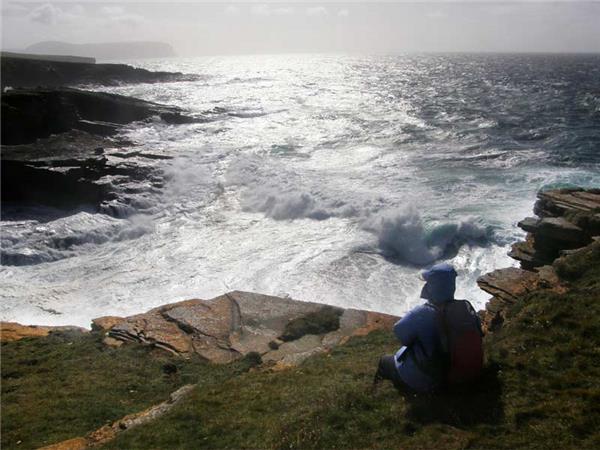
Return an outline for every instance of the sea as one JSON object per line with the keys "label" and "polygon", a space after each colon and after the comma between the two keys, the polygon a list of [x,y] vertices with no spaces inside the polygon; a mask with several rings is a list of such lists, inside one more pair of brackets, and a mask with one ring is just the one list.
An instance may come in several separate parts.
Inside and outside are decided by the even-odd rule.
{"label": "sea", "polygon": [[[152,179],[131,180],[113,176],[102,180],[129,199],[100,213],[84,208],[65,215],[42,207],[32,209],[27,218],[3,214],[1,229],[3,263],[0,269],[0,319],[32,324],[89,326],[92,318],[104,315],[132,315],[163,304],[191,298],[211,298],[236,289],[400,315],[421,302],[419,272],[437,262],[450,262],[458,270],[457,298],[467,298],[480,309],[490,297],[478,288],[475,280],[486,272],[518,264],[507,256],[511,245],[525,236],[516,223],[531,214],[538,190],[568,186],[600,187],[600,55],[516,54],[445,54],[355,55],[292,54],[229,56],[122,61],[142,68],[196,74],[194,81],[113,86],[83,86],[88,89],[121,94],[179,107],[200,120],[194,124],[170,125],[159,120],[129,124],[119,134],[134,143],[129,152],[140,152],[134,162],[152,168]],[[106,148],[104,153],[113,161],[122,149]]]}

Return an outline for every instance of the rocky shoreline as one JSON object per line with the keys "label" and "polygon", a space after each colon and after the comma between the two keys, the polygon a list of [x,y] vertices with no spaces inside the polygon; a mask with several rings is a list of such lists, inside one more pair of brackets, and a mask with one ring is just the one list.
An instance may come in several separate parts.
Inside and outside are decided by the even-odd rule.
{"label": "rocky shoreline", "polygon": [[47,87],[60,87],[68,85],[84,85],[88,84],[111,85],[116,85],[128,83],[148,83],[190,81],[197,79],[197,75],[168,72],[155,72],[133,67],[125,64],[99,64],[88,62],[69,62],[38,59],[34,57],[29,59],[22,55],[18,58],[3,54],[0,60],[2,73],[1,84],[2,90],[8,87],[14,88],[21,87],[33,88],[42,86]]}
{"label": "rocky shoreline", "polygon": [[[316,355],[349,355],[351,361],[360,357],[369,377],[376,355],[361,347],[368,341],[349,340],[356,335],[366,339],[387,336],[397,317],[379,313],[342,308],[253,293],[234,291],[209,300],[195,299],[169,304],[129,317],[106,316],[92,320],[92,331],[73,327],[38,327],[2,322],[2,345],[19,344],[24,337],[27,346],[46,339],[48,345],[68,346],[83,338],[95,346],[94,352],[138,364],[129,353],[138,349],[147,349],[146,358],[167,357],[182,363],[167,363],[161,367],[167,378],[178,371],[177,365],[199,360],[208,363],[203,370],[215,371],[222,367],[235,377],[238,372],[233,367],[241,362],[262,380],[284,370],[291,376],[303,376],[305,364],[320,360]],[[562,189],[539,193],[535,211],[540,216],[522,221],[519,225],[528,231],[527,241],[539,249],[541,241],[552,246],[557,257],[545,264],[529,268],[530,261],[525,261],[523,267],[500,269],[482,276],[478,281],[479,287],[492,295],[482,315],[491,365],[514,353],[517,363],[504,362],[505,380],[513,389],[511,378],[516,370],[519,381],[530,372],[539,380],[539,356],[527,356],[526,346],[534,344],[533,336],[543,339],[532,327],[547,327],[564,318],[564,312],[545,319],[513,314],[527,308],[528,301],[538,306],[581,294],[580,274],[589,270],[588,261],[597,262],[600,256],[600,240],[597,233],[600,219],[600,190]],[[202,381],[195,385],[178,383],[167,400],[123,416],[91,431],[44,448],[53,449],[85,449],[107,444],[133,432],[123,433],[133,428],[145,430],[149,422],[179,419],[160,419],[178,405],[182,408],[196,407]],[[477,405],[489,413],[490,401],[498,401],[494,381],[485,375],[481,393],[472,394]],[[515,421],[528,421],[530,411],[516,413]],[[594,328],[584,324],[575,333],[593,333]],[[585,348],[579,364],[585,372],[587,366]],[[472,401],[459,391],[456,402]],[[39,361],[24,359],[23,364],[36,366]],[[575,226],[581,235],[576,241],[572,232]],[[11,371],[6,377],[20,377]],[[574,241],[584,244],[575,249]],[[523,407],[532,408],[528,399]],[[510,347],[513,340],[520,349]],[[460,408],[455,405],[452,410],[455,414]],[[221,391],[214,401],[220,402]],[[450,433],[462,433],[453,428]],[[571,293],[572,281],[575,294]]]}
{"label": "rocky shoreline", "polygon": [[[196,355],[214,363],[227,363],[255,353],[266,363],[284,366],[296,365],[312,355],[328,351],[352,336],[363,335],[377,329],[389,330],[398,318],[387,314],[343,308],[254,293],[235,291],[209,300],[195,299],[164,305],[144,313],[126,317],[108,316],[92,319],[92,332],[103,333],[105,345],[116,347],[132,342],[156,347],[184,358]],[[538,218],[528,218],[518,223],[527,232],[526,245],[542,242],[551,248],[556,257],[532,268],[530,259],[523,262],[521,268],[514,267],[497,270],[478,278],[480,288],[492,295],[484,311],[480,311],[485,331],[489,333],[499,329],[506,319],[506,310],[532,292],[543,290],[564,294],[569,288],[569,282],[562,276],[561,269],[565,262],[600,245],[600,190],[564,189],[540,192],[535,208]],[[2,340],[8,341],[30,336],[43,336],[55,330],[60,331],[66,327],[38,327],[2,322]],[[516,243],[513,248],[520,248],[524,243]]]}
{"label": "rocky shoreline", "polygon": [[[135,144],[118,136],[123,126],[135,122],[159,120],[171,126],[201,122],[201,118],[191,116],[178,108],[119,95],[64,87],[65,83],[93,81],[111,85],[111,73],[122,82],[172,81],[180,79],[180,74],[157,73],[142,71],[143,76],[121,76],[122,73],[138,74],[139,69],[118,65],[102,65],[18,59],[15,63],[17,74],[11,88],[2,94],[1,134],[2,150],[2,199],[5,218],[10,218],[13,204],[20,212],[27,206],[48,206],[69,212],[82,208],[117,216],[136,210],[136,206],[121,187],[127,185],[128,180],[148,181],[157,189],[162,188],[162,178],[147,164],[140,164],[144,160],[170,159],[169,155],[158,155],[137,151],[126,151]],[[64,66],[74,70],[80,66],[88,69],[77,74],[94,74],[92,78],[61,77],[56,83],[41,79],[30,83],[28,77],[21,76],[23,71],[32,76],[27,70],[28,64],[45,65],[42,72],[54,73],[56,68]],[[10,58],[2,58],[3,83],[11,80],[11,69],[5,74],[5,65],[10,68],[12,63]],[[26,87],[39,84],[47,87]]]}
{"label": "rocky shoreline", "polygon": [[575,258],[600,244],[600,189],[583,189],[575,188],[544,191],[539,193],[533,212],[539,217],[529,217],[519,222],[518,226],[527,232],[525,241],[514,244],[509,255],[520,262],[521,268],[505,268],[486,274],[478,279],[478,284],[481,289],[492,295],[481,315],[485,331],[493,331],[499,328],[506,319],[506,310],[512,305],[534,291],[546,290],[564,294],[570,286],[560,270],[569,258]]}

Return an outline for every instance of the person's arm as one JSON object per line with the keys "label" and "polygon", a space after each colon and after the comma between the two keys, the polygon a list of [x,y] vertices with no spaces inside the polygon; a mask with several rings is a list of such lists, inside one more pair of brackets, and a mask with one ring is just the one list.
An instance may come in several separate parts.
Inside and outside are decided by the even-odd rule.
{"label": "person's arm", "polygon": [[410,346],[413,342],[417,336],[418,322],[419,312],[420,308],[415,308],[408,313],[395,324],[393,328],[393,331],[395,335],[402,344],[404,346]]}

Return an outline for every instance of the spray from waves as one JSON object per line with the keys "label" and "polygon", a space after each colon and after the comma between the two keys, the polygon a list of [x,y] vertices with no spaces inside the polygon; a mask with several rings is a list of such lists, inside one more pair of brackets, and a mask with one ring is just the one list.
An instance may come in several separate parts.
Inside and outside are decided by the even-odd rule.
{"label": "spray from waves", "polygon": [[325,220],[334,217],[351,217],[356,216],[360,213],[356,208],[343,201],[325,201],[314,194],[307,192],[291,192],[277,193],[270,187],[265,187],[252,191],[246,191],[242,197],[242,207],[245,212],[262,212],[267,217],[277,220],[291,220],[305,218],[316,220]]}
{"label": "spray from waves", "polygon": [[80,213],[43,224],[33,221],[25,223],[3,224],[3,230],[1,242],[1,253],[2,265],[11,266],[33,265],[42,263],[55,261],[69,257],[76,256],[93,245],[136,239],[154,230],[154,225],[151,219],[144,215],[135,215],[125,219],[119,219],[102,214],[92,214],[85,212]]}
{"label": "spray from waves", "polygon": [[443,223],[429,227],[425,226],[418,212],[414,206],[401,209],[396,209],[376,214],[366,219],[362,225],[363,229],[374,234],[377,239],[377,246],[383,256],[395,262],[417,266],[425,266],[431,264],[440,259],[448,259],[455,256],[463,245],[480,246],[485,246],[494,241],[492,228],[478,224],[475,219],[470,218],[456,223]]}
{"label": "spray from waves", "polygon": [[340,199],[338,194],[327,191],[327,185],[307,186],[291,172],[286,172],[282,165],[270,170],[258,158],[245,158],[233,166],[228,178],[228,183],[242,188],[240,199],[242,209],[247,212],[259,212],[274,220],[289,221],[302,219],[325,220],[332,218],[343,218],[354,219],[359,228],[375,236],[377,242],[359,247],[359,251],[379,253],[388,260],[397,264],[417,266],[426,266],[438,260],[453,258],[463,245],[482,246],[497,243],[492,228],[481,223],[476,218],[468,218],[455,222],[425,224],[415,206],[398,207],[391,201],[380,198],[365,197],[357,194]]}

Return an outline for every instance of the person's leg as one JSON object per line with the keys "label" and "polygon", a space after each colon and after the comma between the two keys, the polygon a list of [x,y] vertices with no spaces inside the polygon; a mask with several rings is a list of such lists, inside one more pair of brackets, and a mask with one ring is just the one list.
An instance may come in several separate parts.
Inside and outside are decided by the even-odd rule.
{"label": "person's leg", "polygon": [[391,381],[396,389],[401,392],[410,393],[412,391],[400,377],[397,370],[394,355],[385,355],[380,358],[377,371],[374,378],[373,387],[377,386],[382,380],[387,380]]}
{"label": "person's leg", "polygon": [[393,382],[398,377],[396,368],[395,364],[394,355],[385,355],[380,358],[377,370],[375,374],[373,385],[377,384],[383,380],[389,380]]}

